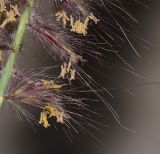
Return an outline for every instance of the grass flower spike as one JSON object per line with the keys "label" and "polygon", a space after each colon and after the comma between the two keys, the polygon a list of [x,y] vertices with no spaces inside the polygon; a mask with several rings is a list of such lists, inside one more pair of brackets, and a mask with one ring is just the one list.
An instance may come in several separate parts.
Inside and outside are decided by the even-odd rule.
{"label": "grass flower spike", "polygon": [[[116,1],[109,1],[105,2],[102,0],[93,1],[93,0],[50,0],[43,1],[35,0],[14,0],[8,1],[0,0],[0,106],[5,105],[10,105],[18,113],[26,118],[29,122],[38,124],[42,126],[42,128],[48,128],[57,124],[61,126],[65,131],[70,129],[77,133],[79,128],[92,136],[93,136],[85,126],[96,129],[95,125],[101,126],[104,125],[91,118],[99,115],[96,110],[97,110],[96,103],[104,105],[112,114],[116,121],[120,124],[119,116],[107,100],[106,96],[112,96],[109,91],[96,81],[93,76],[89,74],[93,70],[99,73],[99,68],[92,66],[92,62],[97,66],[96,62],[101,63],[106,62],[105,56],[101,53],[107,52],[116,56],[124,63],[130,66],[119,54],[118,49],[123,45],[122,42],[128,41],[135,53],[137,53],[134,47],[129,40],[125,30],[112,15],[108,12],[107,7],[110,8],[115,7],[126,13],[130,17],[125,11],[119,8]],[[40,69],[24,69],[16,63],[18,59],[17,56],[23,55],[23,40],[27,38],[26,32],[33,34],[33,41],[38,40],[44,48],[41,52],[45,51],[47,56],[51,57],[55,63],[57,69],[55,75],[53,75],[54,70],[55,66],[50,66],[40,67]],[[52,2],[53,6],[46,18],[43,17],[43,13],[41,13],[41,3],[49,3]],[[107,12],[113,22],[108,22],[103,16],[101,17],[100,12],[96,12],[96,8],[103,8],[103,11]],[[128,69],[123,69],[134,74],[136,73]],[[108,61],[107,66],[108,68],[108,63],[114,65]],[[114,34],[115,30],[118,34]],[[41,62],[41,58],[37,60]],[[49,75],[50,70],[52,75]],[[110,28],[113,28],[111,32]],[[119,33],[123,35],[122,37]]]}

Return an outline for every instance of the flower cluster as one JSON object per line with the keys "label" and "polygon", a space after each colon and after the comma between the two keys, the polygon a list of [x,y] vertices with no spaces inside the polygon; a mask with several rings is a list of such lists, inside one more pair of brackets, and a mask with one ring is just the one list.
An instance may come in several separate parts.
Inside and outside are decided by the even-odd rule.
{"label": "flower cluster", "polygon": [[[93,77],[88,74],[88,72],[83,69],[83,64],[87,64],[88,56],[92,58],[95,63],[95,59],[100,60],[102,51],[108,51],[116,55],[121,61],[129,66],[129,65],[114,48],[112,44],[117,43],[119,47],[124,40],[128,40],[135,53],[137,54],[136,50],[129,40],[126,31],[109,11],[108,16],[113,19],[113,22],[109,22],[98,14],[94,5],[105,9],[101,11],[106,11],[108,7],[114,10],[114,6],[131,18],[133,17],[124,10],[120,8],[118,4],[114,4],[115,1],[109,1],[105,2],[102,0],[93,1],[95,0],[51,0],[54,8],[51,13],[54,13],[54,19],[50,20],[44,19],[40,16],[37,7],[33,5],[37,0],[16,0],[10,1],[0,0],[0,63],[1,67],[0,90],[0,105],[4,102],[13,106],[23,114],[28,119],[32,119],[33,115],[25,111],[24,106],[29,106],[37,109],[39,112],[38,122],[46,128],[51,127],[51,121],[70,127],[74,128],[70,122],[71,121],[80,127],[83,127],[77,122],[76,117],[85,118],[85,120],[92,121],[85,116],[84,117],[82,112],[75,112],[69,109],[85,111],[86,105],[83,98],[74,97],[72,87],[74,87],[74,81],[78,81],[79,85],[86,88],[85,93],[88,89],[100,102],[104,103],[119,123],[118,115],[105,98],[106,92],[110,94],[106,89],[95,81]],[[34,36],[40,41],[48,53],[50,55],[59,62],[59,71],[56,80],[48,78],[41,72],[24,72],[17,69],[15,72],[15,65],[16,57],[20,50],[26,29],[27,30],[31,31]],[[109,28],[112,28],[123,35],[118,35],[111,32]],[[10,27],[14,24],[16,24],[16,30],[10,32]],[[88,29],[93,26],[93,36]],[[59,27],[59,22],[53,22],[58,21],[62,22],[63,28]],[[115,10],[116,15],[120,13]],[[20,9],[22,5],[24,9]],[[11,34],[15,33],[11,38]],[[80,34],[76,36],[74,33]]]}
{"label": "flower cluster", "polygon": [[[62,21],[64,29],[67,25],[67,23],[68,23],[70,27],[70,31],[73,32],[80,34],[83,34],[85,36],[87,35],[88,27],[90,22],[92,21],[96,24],[98,23],[99,19],[97,19],[97,17],[85,7],[85,2],[81,1],[69,0],[62,0],[58,2],[56,0],[55,3],[61,3],[61,6],[63,6],[56,9],[58,10],[55,14],[56,18],[57,16],[57,21]],[[81,17],[76,16],[77,14],[81,14],[79,15],[82,16],[82,20]],[[71,12],[72,9],[73,14],[69,12]]]}
{"label": "flower cluster", "polygon": [[[0,26],[0,27],[5,28],[7,24],[16,22],[17,21],[17,17],[21,16],[20,15],[17,3],[16,5],[14,5],[10,4],[4,2],[4,0],[0,0],[0,13],[1,17],[3,13],[4,16],[4,19],[1,25]],[[9,5],[9,9],[7,9],[7,6]]]}

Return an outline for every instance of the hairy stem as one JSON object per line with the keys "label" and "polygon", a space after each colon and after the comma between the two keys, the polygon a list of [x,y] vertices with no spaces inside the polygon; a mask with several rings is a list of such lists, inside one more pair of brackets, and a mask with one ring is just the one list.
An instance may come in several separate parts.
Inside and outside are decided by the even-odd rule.
{"label": "hairy stem", "polygon": [[23,40],[27,22],[28,22],[32,7],[33,3],[33,0],[28,0],[28,2],[24,11],[21,16],[17,32],[16,33],[13,44],[13,47],[14,51],[10,54],[5,67],[2,72],[0,80],[0,106],[2,105],[4,96],[9,82],[10,78],[12,74],[14,65],[16,58],[17,53],[19,52],[20,48],[21,45]]}

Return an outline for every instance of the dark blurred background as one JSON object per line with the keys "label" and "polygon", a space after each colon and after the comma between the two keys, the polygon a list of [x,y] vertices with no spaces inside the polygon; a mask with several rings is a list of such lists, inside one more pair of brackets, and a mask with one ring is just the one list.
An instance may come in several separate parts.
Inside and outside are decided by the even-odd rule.
{"label": "dark blurred background", "polygon": [[[120,127],[115,121],[109,111],[101,111],[104,115],[101,120],[107,125],[107,127],[103,127],[98,130],[99,131],[93,132],[96,137],[96,139],[87,134],[79,133],[75,135],[71,143],[62,129],[51,128],[47,129],[35,126],[35,129],[27,122],[25,120],[21,121],[16,117],[15,113],[8,110],[1,109],[0,118],[0,154],[78,154],[160,154],[160,148],[160,84],[159,86],[160,78],[160,19],[160,0],[141,0],[146,6],[134,2],[131,0],[125,6],[136,18],[139,22],[134,28],[142,38],[152,43],[146,46],[150,48],[144,48],[145,43],[138,42],[136,46],[139,46],[139,52],[141,55],[141,59],[131,59],[131,57],[125,57],[127,61],[133,65],[137,73],[143,76],[143,78],[134,75],[120,69],[110,68],[102,66],[100,71],[103,72],[103,76],[92,72],[90,72],[94,77],[96,81],[99,81],[105,88],[110,90],[114,98],[107,96],[110,103],[114,108],[120,117],[120,121],[124,127]],[[17,65],[23,68],[36,68],[42,66],[52,66],[55,62],[44,52],[44,50],[38,41],[31,35],[28,32],[23,46],[24,52],[18,58]],[[47,4],[43,4],[44,13],[47,9]],[[126,46],[126,50],[130,51],[132,49],[128,46]]]}

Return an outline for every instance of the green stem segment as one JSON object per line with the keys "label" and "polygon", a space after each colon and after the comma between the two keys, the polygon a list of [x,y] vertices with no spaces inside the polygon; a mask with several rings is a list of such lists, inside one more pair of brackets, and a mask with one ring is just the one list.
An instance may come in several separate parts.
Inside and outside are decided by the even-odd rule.
{"label": "green stem segment", "polygon": [[8,86],[9,81],[13,72],[14,65],[16,58],[16,56],[20,49],[20,47],[22,43],[24,36],[27,24],[29,20],[30,15],[33,4],[33,0],[29,0],[27,5],[22,15],[21,16],[17,32],[16,33],[15,38],[13,43],[13,47],[14,51],[10,54],[7,62],[5,67],[2,72],[0,80],[0,107],[2,104],[4,99],[3,99],[7,88]]}

